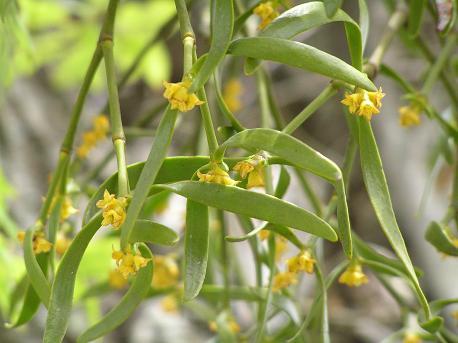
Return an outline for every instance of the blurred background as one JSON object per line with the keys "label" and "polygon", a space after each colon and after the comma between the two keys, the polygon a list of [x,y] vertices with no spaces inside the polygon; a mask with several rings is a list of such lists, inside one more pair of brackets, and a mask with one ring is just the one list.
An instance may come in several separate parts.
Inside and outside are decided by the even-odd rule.
{"label": "blurred background", "polygon": [[[74,101],[97,40],[107,1],[101,0],[72,1],[62,0],[1,0],[0,31],[0,227],[4,233],[27,228],[35,219],[48,185],[48,178],[55,165]],[[392,81],[380,75],[374,83],[386,92],[381,113],[372,121],[381,152],[395,210],[414,263],[424,271],[421,281],[429,299],[457,297],[458,276],[456,259],[443,257],[423,238],[427,223],[442,216],[448,205],[454,169],[440,153],[441,131],[436,123],[423,116],[421,126],[406,129],[399,125],[398,108],[406,103],[401,89]],[[182,72],[182,45],[174,25],[165,26],[175,13],[173,0],[145,1],[122,1],[117,16],[115,38],[115,56],[119,76],[124,74],[144,46],[149,47],[135,72],[120,92],[123,121],[127,132],[140,118],[150,118],[142,131],[132,130],[127,142],[127,163],[145,160],[150,147],[151,137],[159,116],[153,115],[164,102],[162,80],[178,81]],[[334,342],[378,342],[403,326],[398,306],[369,271],[370,284],[356,290],[338,286],[332,288],[329,295],[331,331]],[[154,298],[144,302],[131,318],[104,342],[202,342],[212,336],[207,327],[185,308],[178,312],[165,312],[159,299]],[[329,82],[327,78],[272,63],[262,63],[273,81],[273,91],[283,117],[288,122],[307,105]],[[296,136],[338,163],[342,162],[348,135],[339,95],[324,106],[296,131]],[[236,79],[240,90],[235,111],[237,118],[248,127],[260,126],[260,112],[255,77],[243,76],[243,59],[226,58],[222,75],[223,91]],[[389,246],[379,226],[365,191],[357,161],[351,178],[349,204],[353,229],[364,239],[378,245],[380,249]],[[20,244],[0,233],[0,319],[5,323],[12,289],[24,272]],[[383,61],[418,87],[429,65],[401,34],[396,37]],[[194,111],[181,116],[169,155],[187,155],[206,152],[200,148],[201,137],[199,113]],[[338,22],[310,31],[297,39],[349,61],[343,26]],[[111,269],[111,241],[105,239],[100,246],[89,250],[80,270],[80,294],[102,277],[99,271]],[[85,106],[77,138],[77,145],[81,144],[81,134],[91,128],[92,117],[104,111],[107,95],[104,68],[99,68]],[[371,22],[365,56],[369,56],[378,42],[389,18],[392,2],[368,0]],[[0,342],[39,342],[46,314],[43,307],[33,321],[24,327],[9,331],[0,326]],[[191,12],[197,39],[198,53],[206,51],[209,43],[208,1],[195,0]],[[78,167],[74,182],[76,190],[112,148],[110,138],[98,145]],[[179,231],[183,230],[185,203],[180,197],[170,197],[165,210],[154,215],[161,221]],[[87,326],[87,312],[97,316],[98,302],[90,299],[75,309],[67,341]],[[233,246],[249,282],[255,279],[247,244],[241,243]],[[433,51],[438,45],[434,20],[427,14],[421,35]],[[438,82],[429,98],[436,108],[447,115],[450,103]],[[292,173],[293,178],[286,199],[310,209]],[[112,158],[88,187],[97,186],[116,170],[115,162]],[[309,177],[315,190],[326,203],[332,190],[317,178]],[[326,245],[326,258],[331,267],[343,258],[339,248]],[[209,86],[209,98],[217,126],[228,125],[217,111],[212,90]],[[243,329],[251,325],[242,304],[236,304],[239,323]],[[309,276],[298,295],[305,305],[314,281]],[[102,311],[109,309],[122,294],[114,292],[103,298]],[[346,1],[343,8],[354,18],[358,18],[357,1]],[[237,222],[229,215],[229,232],[240,235]],[[83,212],[87,197],[76,197],[74,206]],[[253,16],[247,23],[249,30],[255,32],[259,20]],[[410,298],[409,290],[402,281],[393,284]],[[81,219],[77,214],[69,224],[78,229]],[[296,253],[292,247],[285,258]]]}

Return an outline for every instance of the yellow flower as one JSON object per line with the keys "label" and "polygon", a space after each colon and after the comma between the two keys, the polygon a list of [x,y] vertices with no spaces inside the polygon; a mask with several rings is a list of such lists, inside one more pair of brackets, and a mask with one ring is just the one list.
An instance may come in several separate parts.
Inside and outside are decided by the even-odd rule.
{"label": "yellow flower", "polygon": [[154,270],[152,282],[152,287],[157,288],[165,288],[172,287],[176,285],[178,281],[180,273],[179,268],[174,258],[170,256],[165,256],[156,255],[154,258]]}
{"label": "yellow flower", "polygon": [[265,158],[260,155],[253,155],[246,160],[238,162],[233,168],[233,170],[238,172],[241,178],[244,179],[248,174],[247,189],[255,187],[264,187],[264,174]]}
{"label": "yellow flower", "polygon": [[[44,238],[44,233],[40,231],[41,232],[36,232],[33,234],[32,245],[33,253],[36,255],[43,253],[46,253],[50,251],[52,247],[52,243],[51,243]],[[25,231],[20,231],[17,234],[17,238],[22,244],[25,238]]]}
{"label": "yellow flower", "polygon": [[276,237],[275,256],[276,261],[279,261],[286,250],[287,250],[288,246],[288,242],[284,237],[280,236],[277,235]]}
{"label": "yellow flower", "polygon": [[262,230],[258,233],[259,239],[263,241],[264,240],[268,239],[268,238],[270,235],[270,231],[265,229]]}
{"label": "yellow flower", "polygon": [[266,1],[266,2],[259,4],[255,9],[254,7],[253,13],[260,17],[261,21],[259,25],[258,29],[262,30],[277,17],[279,16],[279,12],[276,10],[277,6],[276,2],[270,1]]}
{"label": "yellow flower", "polygon": [[60,233],[59,235],[58,233],[57,239],[55,245],[56,250],[57,254],[62,255],[64,254],[70,245],[71,244],[71,240],[66,237],[65,235]]}
{"label": "yellow flower", "polygon": [[[458,310],[454,311],[451,313],[452,318],[453,318],[458,321]],[[458,323],[457,321],[457,325],[458,327]]]}
{"label": "yellow flower", "polygon": [[272,292],[277,292],[284,288],[286,288],[293,284],[297,283],[296,273],[288,272],[279,272],[274,276],[273,281]]}
{"label": "yellow flower", "polygon": [[102,209],[102,213],[103,217],[102,226],[111,225],[117,230],[123,223],[125,219],[126,215],[127,199],[123,197],[116,198],[115,194],[110,194],[107,189],[104,192],[104,198],[96,203],[97,207]]}
{"label": "yellow flower", "polygon": [[304,250],[297,255],[292,258],[287,260],[288,271],[290,272],[297,273],[301,271],[304,271],[310,274],[312,274],[314,270],[314,265],[316,261],[308,250]]}
{"label": "yellow flower", "polygon": [[191,80],[185,80],[177,83],[171,83],[164,81],[163,84],[165,88],[163,95],[169,102],[171,105],[171,109],[177,109],[181,112],[186,112],[192,110],[196,105],[200,105],[204,103],[203,101],[199,100],[195,93],[188,93],[188,90],[191,85]]}
{"label": "yellow flower", "polygon": [[[238,323],[232,318],[229,318],[227,321],[227,325],[229,329],[232,333],[236,334],[240,332],[240,327]],[[216,321],[212,321],[210,322],[209,323],[209,327],[210,331],[215,332],[217,332],[218,331],[218,327]]]}
{"label": "yellow flower", "polygon": [[421,343],[422,341],[420,337],[415,333],[409,332],[407,332],[404,336],[403,343]]}
{"label": "yellow flower", "polygon": [[77,156],[81,158],[85,158],[88,154],[96,145],[99,141],[106,137],[109,130],[109,120],[105,115],[101,114],[102,115],[96,116],[93,120],[93,129],[83,133],[82,140],[82,144],[77,148],[76,152]]}
{"label": "yellow flower", "polygon": [[199,179],[200,182],[217,183],[219,184],[232,186],[237,184],[238,182],[232,179],[227,172],[222,169],[217,165],[213,163],[212,167],[208,173],[202,173],[199,171],[197,171],[197,175]]}
{"label": "yellow flower", "polygon": [[228,108],[231,112],[235,112],[239,110],[241,107],[240,97],[243,89],[243,87],[241,83],[238,79],[232,79],[227,82],[227,83],[224,88],[223,93],[223,98]]}
{"label": "yellow flower", "polygon": [[162,309],[166,312],[173,313],[177,312],[179,306],[178,301],[176,296],[172,294],[166,296],[161,300],[161,304],[160,302]]}
{"label": "yellow flower", "polygon": [[123,276],[118,269],[113,269],[115,270],[111,270],[109,274],[108,281],[111,288],[118,289],[122,289],[127,285],[127,281]]}
{"label": "yellow flower", "polygon": [[399,112],[400,116],[399,121],[401,126],[406,127],[417,125],[419,125],[421,121],[420,116],[421,112],[421,108],[419,106],[413,105],[412,104],[408,106],[403,106],[399,108]]}
{"label": "yellow flower", "polygon": [[69,196],[65,196],[65,197],[62,203],[60,213],[60,217],[61,221],[63,221],[67,219],[74,214],[79,212],[78,209],[74,208],[72,202],[71,198]]}
{"label": "yellow flower", "polygon": [[344,284],[345,284],[350,287],[358,287],[368,282],[368,280],[367,276],[363,273],[361,264],[357,263],[352,263],[352,264],[348,266],[344,273],[339,277],[339,283]]}
{"label": "yellow flower", "polygon": [[371,120],[373,114],[378,114],[382,104],[381,100],[385,95],[380,87],[380,89],[374,92],[369,92],[363,89],[358,89],[352,93],[346,93],[344,99],[340,102],[345,105],[349,108],[350,113],[365,117],[367,120]]}
{"label": "yellow flower", "polygon": [[133,255],[129,247],[126,251],[118,251],[113,249],[112,256],[116,263],[118,272],[119,272],[125,280],[131,275],[135,275],[139,270],[147,265],[150,261],[150,259],[144,258],[138,251]]}

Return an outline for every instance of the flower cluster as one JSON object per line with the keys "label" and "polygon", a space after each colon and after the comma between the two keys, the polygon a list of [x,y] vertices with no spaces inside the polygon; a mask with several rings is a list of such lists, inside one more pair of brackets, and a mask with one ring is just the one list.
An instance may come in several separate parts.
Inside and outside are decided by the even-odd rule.
{"label": "flower cluster", "polygon": [[308,250],[303,250],[295,256],[291,258],[286,261],[287,271],[278,273],[274,276],[272,290],[276,292],[282,289],[290,286],[297,283],[297,275],[301,272],[305,272],[310,274],[314,272],[314,265],[317,261],[312,257],[312,253]]}
{"label": "flower cluster", "polygon": [[289,286],[297,283],[297,274],[292,272],[287,271],[285,272],[281,272],[276,274],[273,279],[272,292],[277,292],[284,288],[290,287]]}
{"label": "flower cluster", "polygon": [[352,262],[347,268],[341,275],[338,280],[339,283],[344,284],[345,284],[350,287],[358,287],[368,282],[368,278],[367,277],[362,270],[362,267],[360,263],[356,262]]}
{"label": "flower cluster", "polygon": [[[44,233],[41,231],[33,233],[33,246],[32,244],[34,254],[37,255],[42,253],[46,253],[50,251],[52,247],[52,243],[45,239]],[[22,243],[24,241],[25,237],[25,231],[19,231],[17,235],[18,240]]]}
{"label": "flower cluster", "polygon": [[116,198],[115,194],[110,194],[107,189],[104,192],[104,198],[98,201],[96,204],[97,207],[102,209],[102,213],[103,217],[102,226],[111,225],[117,230],[123,223],[125,219],[126,215],[127,199],[124,197],[120,197]]}
{"label": "flower cluster", "polygon": [[177,109],[181,112],[186,112],[192,110],[196,105],[200,105],[204,103],[203,101],[199,100],[195,93],[189,93],[188,91],[191,84],[191,80],[185,79],[184,81],[176,83],[171,83],[164,81],[163,84],[165,88],[163,95],[169,102],[171,106],[171,109]]}
{"label": "flower cluster", "polygon": [[135,275],[140,269],[144,267],[149,263],[150,259],[144,258],[138,251],[133,254],[130,248],[129,248],[124,251],[120,250],[113,250],[112,257],[115,261],[117,266],[117,270],[121,275],[125,280],[131,275]]}
{"label": "flower cluster", "polygon": [[82,159],[86,157],[90,151],[94,148],[99,141],[105,138],[109,130],[109,122],[108,117],[102,114],[97,116],[93,120],[93,126],[92,130],[83,133],[83,141],[81,145],[77,148],[76,153],[78,157]]}
{"label": "flower cluster", "polygon": [[158,255],[154,257],[154,271],[152,281],[152,287],[157,288],[167,288],[175,286],[178,282],[180,274],[179,268],[176,261],[173,257],[169,256],[162,256]]}
{"label": "flower cluster", "polygon": [[247,189],[255,187],[264,187],[264,174],[265,158],[262,156],[257,154],[250,157],[246,160],[238,162],[233,168],[234,171],[237,171],[242,179],[245,179],[248,174]]}
{"label": "flower cluster", "polygon": [[243,87],[241,83],[238,79],[230,79],[226,84],[223,91],[223,98],[228,108],[231,112],[235,112],[241,109],[241,104],[240,97],[243,90]]}
{"label": "flower cluster", "polygon": [[[235,334],[239,333],[241,329],[239,325],[232,317],[227,319],[227,326],[230,331]],[[212,321],[209,323],[209,327],[210,331],[215,332],[219,331],[218,330],[218,327],[216,321]]]}
{"label": "flower cluster", "polygon": [[407,127],[419,125],[421,121],[420,116],[422,109],[418,104],[411,103],[411,104],[407,106],[403,106],[399,108],[399,116],[400,114],[399,121],[400,125],[404,127]]}
{"label": "flower cluster", "polygon": [[202,173],[199,171],[197,171],[197,175],[199,179],[200,182],[215,183],[225,185],[233,186],[237,184],[238,182],[232,179],[228,173],[216,164],[212,164],[211,169],[206,173]]}
{"label": "flower cluster", "polygon": [[122,289],[127,285],[127,281],[124,277],[122,273],[117,269],[114,269],[109,272],[108,281],[111,288],[116,289]]}
{"label": "flower cluster", "polygon": [[360,88],[358,88],[352,93],[346,93],[344,99],[340,102],[345,105],[349,108],[350,113],[365,117],[367,120],[371,120],[373,114],[378,114],[380,109],[382,105],[381,99],[385,96],[381,88],[374,92],[370,92]]}
{"label": "flower cluster", "polygon": [[253,13],[260,17],[261,21],[261,22],[258,27],[259,31],[263,29],[269,24],[277,17],[279,16],[279,13],[277,9],[278,5],[277,1],[265,1],[254,8]]}

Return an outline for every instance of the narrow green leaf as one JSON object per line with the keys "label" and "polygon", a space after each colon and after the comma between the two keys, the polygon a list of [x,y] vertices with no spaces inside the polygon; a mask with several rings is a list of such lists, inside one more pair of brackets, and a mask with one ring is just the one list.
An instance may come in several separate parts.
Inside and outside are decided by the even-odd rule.
{"label": "narrow green leaf", "polygon": [[428,304],[419,284],[415,271],[407,251],[402,235],[398,226],[392,206],[391,200],[382,164],[370,123],[364,118],[358,118],[359,134],[359,141],[361,160],[361,166],[364,182],[371,202],[379,222],[394,251],[404,265],[411,281],[415,288],[418,298],[421,303],[427,317],[429,317],[429,309]]}
{"label": "narrow green leaf", "polygon": [[363,88],[372,91],[376,90],[375,86],[366,75],[355,68],[336,57],[313,47],[302,43],[277,38],[265,37],[254,37],[252,38],[243,38],[233,41],[228,49],[228,53],[237,56],[250,57],[263,60],[269,60],[313,72]]}
{"label": "narrow green leaf", "polygon": [[184,254],[185,252],[184,262],[184,292],[183,297],[185,301],[189,301],[198,295],[204,282],[207,266],[209,243],[208,207],[189,199],[187,200],[186,219],[185,243]]}
{"label": "narrow green leaf", "polygon": [[57,270],[54,281],[52,285],[48,313],[43,341],[45,343],[57,343],[62,342],[66,332],[71,312],[75,283],[77,270],[86,249],[91,240],[101,225],[101,213],[86,224],[82,229],[75,237],[63,257]]}
{"label": "narrow green leaf", "polygon": [[453,243],[450,239],[445,230],[441,226],[438,222],[432,221],[428,227],[425,234],[425,239],[429,242],[439,251],[448,255],[453,256],[458,256],[458,249]]}
{"label": "narrow green leaf", "polygon": [[439,299],[431,302],[430,305],[431,310],[433,314],[439,314],[443,309],[444,308],[449,305],[456,304],[458,303],[458,298],[451,298],[449,299]]}
{"label": "narrow green leaf", "polygon": [[5,323],[5,328],[15,328],[23,325],[28,322],[33,318],[37,311],[41,302],[39,297],[30,283],[27,278],[27,286],[25,292],[24,300],[22,305],[21,310],[17,318],[14,322],[10,323]]}
{"label": "narrow green leaf", "polygon": [[365,46],[366,48],[367,38],[369,33],[370,23],[370,18],[369,11],[367,5],[366,0],[358,0],[359,14],[359,25],[361,33],[362,43],[362,51],[364,52]]}
{"label": "narrow green leaf", "polygon": [[284,225],[290,227],[313,234],[331,241],[337,241],[337,236],[333,229],[324,221],[316,215],[288,202],[281,200],[269,195],[250,191],[236,187],[210,183],[206,183],[194,181],[184,181],[166,185],[158,185],[153,187],[169,190],[201,204],[263,220],[276,224]]}
{"label": "narrow green leaf", "polygon": [[178,113],[177,110],[173,110],[168,106],[158,126],[156,135],[153,140],[150,152],[144,167],[139,177],[138,183],[133,195],[132,200],[127,210],[126,218],[120,229],[121,231],[121,247],[124,248],[127,244],[132,230],[139,215],[144,202],[148,195],[150,185],[154,182],[166,156],[168,147],[171,141]]}
{"label": "narrow green leaf", "polygon": [[420,29],[423,16],[423,13],[426,6],[427,1],[425,0],[414,0],[409,2],[408,28],[409,35],[412,37],[416,37],[418,34]]}
{"label": "narrow green leaf", "polygon": [[202,287],[200,295],[211,300],[217,301],[221,299],[225,292],[228,292],[230,298],[234,300],[242,300],[246,301],[255,302],[263,301],[266,297],[267,289],[259,288],[255,287],[237,286],[230,286],[227,290],[223,287],[219,285],[209,285],[205,284]]}
{"label": "narrow green leaf", "polygon": [[336,13],[340,8],[342,6],[343,0],[323,0],[324,6],[325,4],[326,12],[327,16],[330,17],[334,16]]}
{"label": "narrow green leaf", "polygon": [[193,81],[190,92],[194,92],[203,87],[212,74],[215,69],[224,57],[232,36],[234,21],[234,17],[233,0],[211,0],[211,25],[212,35],[210,48],[206,59],[203,65]]}
{"label": "narrow green leaf", "polygon": [[221,159],[226,149],[230,148],[239,147],[252,151],[263,150],[280,157],[292,165],[303,169],[321,177],[328,181],[335,187],[338,198],[337,212],[338,218],[338,230],[343,247],[347,256],[351,259],[352,253],[351,230],[345,191],[341,170],[335,163],[297,139],[284,133],[275,130],[258,128],[259,129],[247,129],[233,136],[222,144],[219,149],[215,154],[216,160]]}
{"label": "narrow green leaf", "polygon": [[161,224],[147,220],[142,219],[136,221],[135,225],[129,238],[130,243],[140,242],[144,242],[158,244],[167,246],[171,246],[177,243],[179,239],[179,237],[175,231]]}
{"label": "narrow green leaf", "polygon": [[288,188],[290,183],[290,179],[291,179],[287,170],[284,166],[281,166],[279,179],[277,185],[275,189],[274,196],[278,198],[282,198],[285,194]]}
{"label": "narrow green leaf", "polygon": [[[35,290],[39,297],[42,303],[47,307],[48,305],[50,294],[50,287],[49,283],[44,274],[37,260],[33,251],[33,230],[27,230],[24,241],[24,261],[27,272],[28,277],[31,284]],[[40,254],[42,259],[44,259],[47,263],[47,258],[44,254]]]}
{"label": "narrow green leaf", "polygon": [[[130,316],[147,294],[150,288],[153,271],[153,263],[151,260],[146,266],[140,269],[134,279],[132,285],[117,305],[100,320],[100,321],[89,328],[78,337],[77,343],[85,343],[99,338],[112,331],[126,320]],[[140,244],[139,249],[143,257],[150,259],[153,257],[148,247],[144,244]]]}
{"label": "narrow green leaf", "polygon": [[[291,39],[299,34],[323,25],[334,22],[343,22],[345,27],[348,45],[353,66],[360,71],[362,67],[362,35],[358,24],[347,14],[339,8],[333,16],[327,16],[325,7],[323,3],[318,1],[312,1],[294,7],[284,12],[263,30],[259,34],[260,37],[269,37],[276,38]],[[248,58],[244,69],[250,74],[253,73],[259,64],[258,60]]]}

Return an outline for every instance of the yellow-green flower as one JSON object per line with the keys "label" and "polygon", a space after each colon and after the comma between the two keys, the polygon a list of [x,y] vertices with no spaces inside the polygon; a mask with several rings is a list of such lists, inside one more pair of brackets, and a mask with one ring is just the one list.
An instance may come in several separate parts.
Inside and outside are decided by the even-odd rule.
{"label": "yellow-green flower", "polygon": [[350,113],[365,117],[367,120],[371,120],[373,114],[378,114],[382,104],[381,100],[385,96],[381,88],[374,92],[369,92],[363,89],[358,88],[352,93],[346,93],[344,99],[340,102],[347,106]]}
{"label": "yellow-green flower", "polygon": [[135,275],[139,270],[147,265],[150,261],[150,259],[144,258],[139,252],[135,252],[135,254],[133,254],[130,248],[129,248],[124,251],[116,250],[113,249],[112,256],[116,263],[118,272],[119,272],[125,280],[131,275]]}
{"label": "yellow-green flower", "polygon": [[65,196],[65,197],[62,203],[60,213],[60,220],[63,221],[64,221],[74,214],[78,213],[80,211],[79,210],[73,207],[72,199],[68,196]]}
{"label": "yellow-green flower", "polygon": [[314,270],[314,265],[316,261],[308,250],[303,250],[305,251],[302,251],[297,255],[287,260],[287,265],[289,273],[290,272],[297,273],[301,271],[303,271],[307,273],[312,274]]}
{"label": "yellow-green flower", "polygon": [[265,184],[264,180],[264,176],[265,158],[258,154],[250,157],[246,160],[238,162],[233,168],[233,170],[238,172],[241,178],[244,179],[248,174],[247,189],[255,187],[263,187]]}
{"label": "yellow-green flower", "polygon": [[368,282],[368,280],[367,276],[363,273],[361,264],[360,264],[356,262],[351,264],[350,264],[344,272],[339,278],[339,283],[344,284],[345,284],[350,287],[358,287]]}
{"label": "yellow-green flower", "polygon": [[289,272],[281,272],[276,274],[273,279],[272,292],[277,292],[284,288],[290,287],[289,286],[297,283],[297,274],[292,272],[287,271]]}
{"label": "yellow-green flower", "polygon": [[270,231],[266,229],[262,229],[264,230],[261,230],[258,234],[259,239],[262,241],[268,239],[268,238],[270,235]]}
{"label": "yellow-green flower", "polygon": [[230,79],[226,84],[223,90],[223,98],[228,108],[231,112],[235,112],[241,109],[241,103],[240,99],[242,91],[243,91],[243,87],[241,83],[238,79]]}
{"label": "yellow-green flower", "polygon": [[60,255],[63,255],[66,251],[70,245],[72,241],[68,238],[62,233],[58,233],[55,245],[56,253]]}
{"label": "yellow-green flower", "polygon": [[216,164],[213,164],[210,170],[206,173],[202,173],[199,171],[197,171],[197,175],[198,177],[200,182],[215,183],[225,185],[233,186],[237,184],[238,182],[232,179],[228,173],[221,168]]}
{"label": "yellow-green flower", "polygon": [[199,100],[195,93],[189,93],[188,91],[191,84],[191,80],[186,80],[176,83],[171,83],[164,81],[163,84],[165,88],[163,95],[169,102],[171,105],[171,109],[177,109],[181,112],[186,112],[192,110],[195,106],[200,105],[204,103],[203,101]]}
{"label": "yellow-green flower", "polygon": [[413,104],[411,104],[407,106],[403,106],[399,108],[399,116],[400,114],[399,121],[400,125],[404,127],[408,127],[416,125],[419,125],[421,121],[420,116],[421,112],[421,108],[417,105]]}
{"label": "yellow-green flower", "polygon": [[177,312],[179,305],[178,301],[177,296],[173,294],[168,294],[170,295],[167,295],[162,299],[160,303],[162,308],[164,312],[173,313]]}
{"label": "yellow-green flower", "polygon": [[154,261],[154,271],[152,281],[152,287],[157,288],[167,288],[175,286],[178,282],[180,274],[179,268],[177,263],[175,259],[170,256],[163,256],[157,255],[153,257]]}
{"label": "yellow-green flower", "polygon": [[263,29],[269,24],[277,17],[279,16],[279,12],[277,10],[278,5],[276,1],[267,1],[260,4],[255,8],[254,7],[253,13],[260,17],[261,21],[258,27],[259,31]]}
{"label": "yellow-green flower", "polygon": [[420,336],[415,333],[411,332],[407,332],[404,336],[403,341],[403,343],[421,343],[422,341],[420,337]]}
{"label": "yellow-green flower", "polygon": [[88,153],[94,148],[99,141],[105,138],[109,130],[109,122],[108,117],[102,114],[95,117],[92,122],[93,126],[92,130],[83,133],[82,139],[83,141],[81,145],[77,148],[76,153],[79,158],[83,158],[87,157]]}
{"label": "yellow-green flower", "polygon": [[276,245],[275,246],[275,260],[278,261],[280,260],[283,254],[287,251],[288,247],[288,243],[287,239],[281,236],[277,235],[275,238]]}
{"label": "yellow-green flower", "polygon": [[[46,253],[50,251],[52,247],[52,243],[45,239],[45,234],[41,231],[39,232],[35,232],[33,235],[33,241],[32,245],[33,253],[36,255],[43,253]],[[17,238],[22,244],[25,238],[25,231],[20,231],[17,234]]]}
{"label": "yellow-green flower", "polygon": [[111,288],[118,289],[122,289],[126,287],[128,283],[127,282],[127,281],[118,269],[114,269],[110,271],[108,279],[109,284]]}
{"label": "yellow-green flower", "polygon": [[104,198],[96,203],[97,207],[102,209],[102,213],[103,217],[102,226],[111,225],[117,230],[123,223],[125,219],[126,215],[127,199],[123,197],[116,198],[115,194],[110,194],[107,189],[104,192]]}

